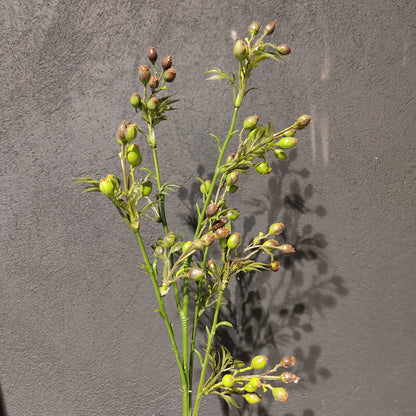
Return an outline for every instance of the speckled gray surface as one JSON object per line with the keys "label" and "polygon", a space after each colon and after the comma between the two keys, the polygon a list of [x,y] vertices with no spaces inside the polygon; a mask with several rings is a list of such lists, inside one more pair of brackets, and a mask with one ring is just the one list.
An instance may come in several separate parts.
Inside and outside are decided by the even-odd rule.
{"label": "speckled gray surface", "polygon": [[[294,50],[290,63],[282,65],[265,64],[254,77],[253,85],[261,88],[249,95],[239,120],[256,110],[262,120],[272,120],[283,127],[301,113],[311,113],[315,121],[285,165],[275,165],[273,177],[245,179],[240,197],[245,210],[238,224],[247,237],[273,220],[283,219],[300,254],[277,274],[255,278],[249,290],[243,280],[232,289],[229,317],[240,324],[238,332],[221,333],[223,340],[242,356],[259,351],[276,360],[284,353],[296,353],[301,384],[290,389],[291,400],[283,406],[264,399],[262,406],[229,415],[295,416],[414,415],[416,372],[414,361],[415,270],[414,265],[415,142],[415,5],[411,0],[383,1],[198,1],[58,1],[3,0],[0,4],[0,77],[2,89],[0,96],[0,173],[3,189],[0,195],[0,362],[1,410],[6,416],[180,415],[178,379],[162,323],[155,314],[151,283],[137,270],[140,262],[132,235],[127,232],[113,207],[99,195],[80,195],[71,183],[71,178],[88,174],[98,176],[118,170],[114,132],[121,119],[133,116],[127,97],[137,88],[136,74],[150,44],[162,55],[172,54],[178,74],[174,87],[181,102],[169,125],[160,127],[160,152],[164,174],[191,188],[195,176],[209,174],[200,167],[214,161],[215,145],[208,133],[222,134],[230,118],[230,96],[223,83],[205,84],[203,72],[212,64],[230,70],[234,64],[231,30],[242,36],[250,21],[279,19],[274,40],[290,44]],[[171,228],[189,233],[185,216],[195,196],[182,190],[168,200]],[[206,398],[199,415],[228,414],[215,398]],[[150,241],[153,230],[145,226],[145,238]]]}

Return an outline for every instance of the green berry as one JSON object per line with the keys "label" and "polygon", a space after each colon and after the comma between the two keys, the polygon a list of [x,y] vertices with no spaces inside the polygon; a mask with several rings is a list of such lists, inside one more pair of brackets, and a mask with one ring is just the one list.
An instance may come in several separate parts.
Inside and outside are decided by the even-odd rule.
{"label": "green berry", "polygon": [[243,125],[244,129],[248,130],[252,130],[256,127],[259,120],[259,118],[256,114],[246,118],[243,123]]}
{"label": "green berry", "polygon": [[275,149],[274,152],[274,156],[279,160],[285,160],[287,159],[287,155],[285,151],[282,149]]}
{"label": "green berry", "polygon": [[228,185],[227,189],[229,193],[234,193],[238,190],[238,186],[233,184],[229,185]]}
{"label": "green berry", "polygon": [[131,142],[135,139],[137,135],[137,128],[136,130],[137,125],[134,123],[128,125],[125,135],[125,138],[129,144]]}
{"label": "green berry", "polygon": [[139,79],[145,86],[149,82],[151,75],[150,71],[147,65],[141,65],[139,68]]}
{"label": "green berry", "polygon": [[232,152],[227,156],[226,161],[226,163],[230,163],[235,157],[235,153],[233,152]]}
{"label": "green berry", "polygon": [[297,130],[295,129],[291,129],[287,131],[282,135],[285,137],[293,137]]}
{"label": "green berry", "polygon": [[255,165],[255,169],[257,172],[258,173],[263,175],[268,174],[272,171],[272,168],[265,162],[260,162]]}
{"label": "green berry", "polygon": [[211,182],[210,180],[206,180],[205,182],[201,184],[200,189],[200,190],[203,195],[207,195],[209,192],[211,186]]}
{"label": "green berry", "polygon": [[182,250],[184,253],[188,251],[188,250],[192,245],[192,241],[187,241],[187,243],[186,241],[182,247]]}
{"label": "green berry", "polygon": [[188,276],[189,278],[194,281],[199,281],[204,275],[204,271],[201,269],[197,267],[196,267],[189,269]]}
{"label": "green berry", "polygon": [[263,246],[273,250],[273,249],[277,249],[279,246],[279,242],[275,240],[271,239],[269,239],[263,243]]}
{"label": "green berry", "polygon": [[175,242],[176,239],[174,233],[172,232],[170,232],[164,236],[161,243],[162,247],[167,248],[168,248],[172,247]]}
{"label": "green berry", "polygon": [[296,138],[292,137],[283,137],[277,142],[277,146],[278,146],[284,149],[289,149],[294,147],[297,145],[298,141]]}
{"label": "green berry", "polygon": [[215,237],[214,233],[210,232],[201,237],[201,239],[204,243],[206,247],[208,247],[215,241]]}
{"label": "green berry", "polygon": [[222,385],[229,388],[233,387],[235,381],[231,374],[227,374],[223,376],[222,381]]}
{"label": "green berry", "polygon": [[134,108],[138,108],[140,104],[140,97],[138,93],[136,92],[135,92],[131,95],[130,99],[130,103]]}
{"label": "green berry", "polygon": [[240,215],[239,211],[235,209],[231,209],[231,210],[227,212],[226,217],[228,220],[233,221],[237,219]]}
{"label": "green berry", "polygon": [[149,181],[147,181],[143,183],[139,186],[139,191],[142,196],[148,196],[152,191],[152,183]]}
{"label": "green berry", "polygon": [[241,61],[245,59],[248,55],[249,54],[249,50],[247,46],[243,40],[238,40],[235,45],[234,48],[233,52],[236,58]]}
{"label": "green berry", "polygon": [[154,96],[150,98],[147,104],[147,107],[150,112],[154,112],[156,109],[158,105],[158,99]]}
{"label": "green berry", "polygon": [[281,402],[286,402],[289,398],[289,396],[287,392],[284,388],[281,387],[271,388],[274,399]]}
{"label": "green berry", "polygon": [[266,366],[268,359],[266,356],[262,355],[258,355],[253,358],[250,365],[252,369],[258,370],[262,369]]}
{"label": "green berry", "polygon": [[235,184],[239,179],[239,173],[238,171],[234,171],[230,173],[229,173],[226,178],[226,182],[228,185]]}
{"label": "green berry", "polygon": [[195,240],[192,245],[192,248],[197,251],[201,251],[205,248],[205,244],[203,240],[199,239],[197,240]]}
{"label": "green berry", "polygon": [[269,228],[269,234],[280,235],[284,228],[284,224],[282,223],[273,223]]}
{"label": "green berry", "polygon": [[257,389],[257,388],[261,387],[262,383],[260,379],[258,377],[254,376],[250,378],[249,383],[249,384]]}
{"label": "green berry", "polygon": [[262,399],[257,393],[248,393],[244,395],[243,396],[247,402],[251,404],[255,404],[259,403]]}
{"label": "green berry", "polygon": [[252,393],[256,391],[257,389],[257,387],[253,386],[249,383],[248,383],[244,386],[244,390],[250,393]]}
{"label": "green berry", "polygon": [[110,197],[114,195],[115,187],[114,181],[112,175],[107,175],[106,177],[101,179],[99,184],[99,188],[102,193],[107,196]]}
{"label": "green berry", "polygon": [[259,22],[255,21],[251,23],[248,29],[249,33],[254,36],[258,34],[260,30],[260,27]]}
{"label": "green berry", "polygon": [[132,167],[136,167],[140,165],[142,161],[142,158],[141,153],[137,144],[131,144],[127,149],[127,160]]}
{"label": "green berry", "polygon": [[241,243],[241,237],[239,233],[234,233],[228,238],[227,243],[227,247],[231,250],[237,248]]}

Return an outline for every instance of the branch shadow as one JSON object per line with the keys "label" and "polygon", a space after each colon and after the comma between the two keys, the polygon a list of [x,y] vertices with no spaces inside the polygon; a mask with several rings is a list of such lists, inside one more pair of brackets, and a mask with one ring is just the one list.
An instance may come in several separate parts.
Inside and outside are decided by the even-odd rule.
{"label": "branch shadow", "polygon": [[[295,170],[290,167],[297,155],[296,150],[291,153],[291,160],[284,163],[272,163],[273,173],[268,180],[268,189],[261,197],[244,202],[257,209],[243,220],[243,235],[248,236],[255,225],[257,216],[267,214],[268,224],[280,221],[285,224],[285,230],[279,237],[279,241],[292,244],[296,249],[296,253],[280,257],[281,268],[279,272],[264,272],[260,279],[258,273],[250,273],[235,279],[228,289],[228,303],[221,311],[219,320],[227,320],[233,324],[234,330],[219,327],[216,333],[214,348],[218,349],[222,345],[228,348],[235,358],[248,363],[254,355],[267,352],[267,356],[272,363],[279,362],[284,355],[293,355],[297,358],[296,374],[302,378],[303,383],[295,387],[305,389],[332,376],[330,369],[320,363],[322,348],[317,344],[305,346],[306,336],[314,331],[313,321],[337,305],[337,298],[345,296],[349,293],[342,276],[331,274],[326,254],[327,240],[325,235],[314,228],[312,224],[305,223],[306,218],[326,216],[326,208],[322,205],[313,205],[314,188],[309,179],[310,173],[307,169]],[[272,416],[277,412],[271,400],[263,400],[261,404],[254,406],[239,402],[241,409],[230,409],[225,402],[221,400],[224,416],[249,415]],[[182,196],[193,208],[200,191],[196,188],[196,197],[193,192]],[[212,313],[206,312],[201,318],[199,324],[201,330],[212,321]],[[302,416],[314,416],[314,409],[303,409]],[[291,182],[286,194],[284,185],[290,177]],[[194,226],[194,221],[188,220],[187,225]],[[289,412],[283,416],[295,416]]]}
{"label": "branch shadow", "polygon": [[0,416],[7,416],[7,414],[5,402],[1,385],[0,386]]}

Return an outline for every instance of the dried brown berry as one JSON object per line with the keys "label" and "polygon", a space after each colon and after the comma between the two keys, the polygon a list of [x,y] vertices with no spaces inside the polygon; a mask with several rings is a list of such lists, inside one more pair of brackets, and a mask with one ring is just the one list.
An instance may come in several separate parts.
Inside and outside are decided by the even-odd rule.
{"label": "dried brown berry", "polygon": [[280,363],[280,365],[286,368],[292,367],[296,364],[296,360],[295,357],[291,356],[287,356],[283,357]]}
{"label": "dried brown berry", "polygon": [[166,56],[162,61],[162,67],[165,71],[166,70],[170,68],[171,68],[172,64],[172,56]]}
{"label": "dried brown berry", "polygon": [[270,268],[271,270],[276,272],[280,270],[280,265],[279,261],[272,261],[270,264]]}
{"label": "dried brown berry", "polygon": [[223,240],[227,238],[230,234],[230,230],[227,228],[224,227],[217,229],[215,233],[216,237],[220,240]]}
{"label": "dried brown berry", "polygon": [[273,21],[266,25],[265,30],[264,28],[264,33],[267,35],[271,35],[274,31],[275,30],[276,20]]}
{"label": "dried brown berry", "polygon": [[215,221],[212,226],[211,229],[214,231],[218,229],[223,227],[227,222],[225,219],[221,219],[216,221]]}
{"label": "dried brown berry", "polygon": [[176,76],[176,70],[172,68],[171,68],[169,69],[168,69],[164,76],[165,81],[168,82],[173,82]]}
{"label": "dried brown berry", "polygon": [[281,373],[280,377],[279,375],[280,380],[284,382],[284,383],[297,382],[301,379],[294,374],[290,372],[286,371],[282,373]]}
{"label": "dried brown berry", "polygon": [[209,219],[210,218],[214,216],[215,216],[218,210],[218,206],[214,203],[213,203],[209,205],[208,206],[206,210],[206,215]]}
{"label": "dried brown berry", "polygon": [[277,247],[280,251],[281,253],[286,254],[294,253],[296,250],[295,251],[294,247],[289,244],[284,244],[278,247]]}
{"label": "dried brown berry", "polygon": [[280,44],[282,45],[278,45],[277,48],[278,52],[282,55],[287,55],[291,53],[291,49],[289,45],[285,44]]}
{"label": "dried brown berry", "polygon": [[152,76],[148,84],[151,89],[154,89],[158,87],[159,83],[159,81],[157,77],[156,76]]}

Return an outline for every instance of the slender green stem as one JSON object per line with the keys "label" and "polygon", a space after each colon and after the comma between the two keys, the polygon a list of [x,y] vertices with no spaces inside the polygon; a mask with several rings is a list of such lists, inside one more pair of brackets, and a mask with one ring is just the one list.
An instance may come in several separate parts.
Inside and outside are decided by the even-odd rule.
{"label": "slender green stem", "polygon": [[209,360],[212,344],[215,334],[217,327],[219,312],[222,298],[223,294],[223,290],[220,290],[219,293],[215,310],[214,315],[212,326],[208,339],[206,349],[205,356],[200,378],[197,394],[192,415],[197,416],[199,404],[203,394],[203,390],[205,379],[205,374],[208,366]]}
{"label": "slender green stem", "polygon": [[[159,306],[159,312],[163,319],[165,323],[172,347],[179,371],[180,375],[182,392],[184,394],[185,391],[188,390],[187,379],[181,360],[177,346],[173,326],[169,320],[165,309],[164,302],[163,298],[160,293],[159,288],[157,281],[157,277],[148,257],[144,244],[139,231],[136,231],[135,234],[145,262],[147,268],[153,284],[156,296]],[[186,398],[187,401],[187,395]]]}

